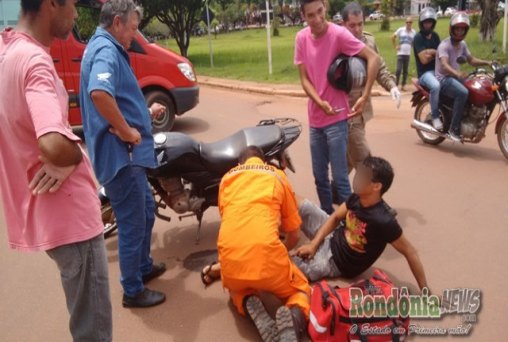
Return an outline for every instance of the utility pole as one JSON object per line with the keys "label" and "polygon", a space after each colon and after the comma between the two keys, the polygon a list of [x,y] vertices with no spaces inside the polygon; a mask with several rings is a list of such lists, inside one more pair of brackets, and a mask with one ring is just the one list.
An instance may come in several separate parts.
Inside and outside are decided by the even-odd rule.
{"label": "utility pole", "polygon": [[270,15],[269,2],[270,1],[266,0],[266,18],[267,24],[266,22],[267,38],[268,58],[269,75],[272,75],[272,58],[271,37],[271,32]]}

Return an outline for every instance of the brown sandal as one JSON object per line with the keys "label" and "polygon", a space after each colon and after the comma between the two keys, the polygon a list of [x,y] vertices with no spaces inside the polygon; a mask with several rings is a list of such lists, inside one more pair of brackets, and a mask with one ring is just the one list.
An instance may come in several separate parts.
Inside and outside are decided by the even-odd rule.
{"label": "brown sandal", "polygon": [[213,265],[217,264],[216,260],[203,269],[201,272],[201,280],[202,282],[205,286],[205,288],[209,286],[221,278],[219,274],[219,276],[212,276],[211,274]]}

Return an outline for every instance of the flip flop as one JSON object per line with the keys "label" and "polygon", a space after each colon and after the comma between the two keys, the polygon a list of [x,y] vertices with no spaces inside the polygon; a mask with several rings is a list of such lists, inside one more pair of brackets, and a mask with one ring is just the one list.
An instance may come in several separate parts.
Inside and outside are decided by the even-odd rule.
{"label": "flip flop", "polygon": [[203,269],[201,272],[201,280],[202,282],[205,286],[205,288],[209,286],[215,282],[216,281],[220,279],[220,275],[218,276],[212,276],[210,273],[212,270],[213,265],[217,264],[216,260]]}

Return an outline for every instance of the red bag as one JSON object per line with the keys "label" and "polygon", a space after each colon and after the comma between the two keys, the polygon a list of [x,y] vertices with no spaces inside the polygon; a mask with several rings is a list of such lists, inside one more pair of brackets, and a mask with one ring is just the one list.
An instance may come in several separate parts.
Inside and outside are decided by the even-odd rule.
{"label": "red bag", "polygon": [[[354,284],[348,288],[331,287],[325,280],[313,285],[311,300],[310,318],[308,331],[312,341],[317,342],[333,341],[338,342],[402,342],[406,338],[410,321],[409,317],[403,318],[399,316],[394,318],[388,316],[358,317],[350,317],[350,310],[353,306],[355,310],[359,307],[351,303],[350,288],[358,288],[355,293],[364,295],[379,296],[386,298],[390,297],[397,300],[401,297],[394,298],[391,289],[395,287],[387,275],[376,269],[372,277]],[[382,314],[387,312],[381,310]]]}

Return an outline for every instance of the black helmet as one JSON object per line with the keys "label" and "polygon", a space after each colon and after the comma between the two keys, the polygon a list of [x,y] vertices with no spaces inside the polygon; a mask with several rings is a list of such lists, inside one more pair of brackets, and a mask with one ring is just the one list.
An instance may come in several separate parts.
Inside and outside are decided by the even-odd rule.
{"label": "black helmet", "polygon": [[[457,12],[450,18],[449,32],[451,39],[456,42],[461,41],[465,38],[468,32],[470,26],[470,22],[469,17],[465,12]],[[461,36],[457,36],[454,31],[454,28],[458,26],[461,26],[465,28],[465,33]]]}
{"label": "black helmet", "polygon": [[[426,7],[420,12],[419,19],[419,27],[420,31],[423,35],[427,35],[431,33],[435,28],[437,21],[437,14],[433,7]],[[432,23],[432,28],[429,30],[425,30],[423,25],[423,21],[431,20],[433,24]]]}
{"label": "black helmet", "polygon": [[327,75],[328,82],[335,88],[349,93],[353,89],[361,88],[365,85],[367,77],[366,61],[361,58],[354,56],[338,55],[332,62],[328,70]]}

